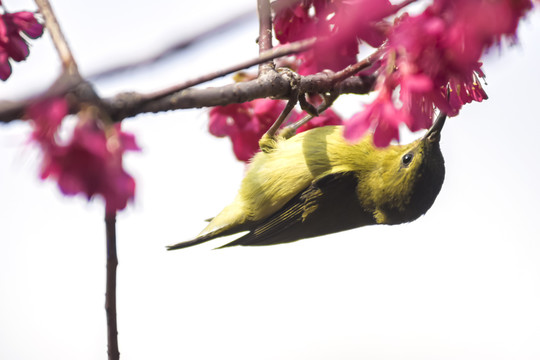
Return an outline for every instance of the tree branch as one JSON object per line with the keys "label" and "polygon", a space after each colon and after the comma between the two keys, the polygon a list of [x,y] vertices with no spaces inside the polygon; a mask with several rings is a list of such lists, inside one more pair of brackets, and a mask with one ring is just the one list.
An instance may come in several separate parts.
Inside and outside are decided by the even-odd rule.
{"label": "tree branch", "polygon": [[[290,75],[273,71],[261,77],[251,81],[236,83],[220,87],[200,89],[192,88],[152,101],[145,101],[144,96],[136,93],[123,93],[111,99],[104,99],[104,105],[110,107],[108,111],[116,121],[142,113],[153,113],[181,109],[206,107],[246,102],[254,99],[271,97],[281,99],[290,99],[292,89]],[[364,94],[368,93],[372,90],[375,80],[373,76],[352,77],[336,83],[332,74],[321,73],[317,74],[301,77],[298,85],[299,93],[324,93],[334,91],[339,94],[349,93]]]}
{"label": "tree branch", "polygon": [[[106,111],[115,122],[143,113],[155,113],[172,110],[215,106],[246,102],[254,99],[271,97],[281,99],[289,99],[291,94],[291,76],[286,72],[281,73],[273,71],[257,79],[218,87],[213,87],[201,89],[195,88],[186,89],[163,97],[155,97],[150,100],[148,95],[132,92],[119,94],[112,98],[102,100],[100,105],[104,107]],[[341,81],[336,81],[336,74],[326,73],[320,73],[301,77],[298,83],[299,94],[335,92],[339,94],[351,93],[364,94],[371,92],[376,78],[372,76],[353,76]],[[25,101],[0,103],[0,122],[9,122],[22,117],[26,107],[36,100],[31,99]],[[95,95],[89,89],[89,83],[72,83],[66,82],[64,86],[78,103],[95,102]],[[79,109],[75,104],[69,108],[71,113],[77,113]],[[47,92],[48,96],[61,95],[60,91]]]}
{"label": "tree branch", "polygon": [[106,279],[106,300],[105,307],[107,316],[108,342],[108,356],[109,360],[119,360],[118,338],[116,305],[116,271],[118,263],[116,247],[116,232],[115,228],[116,218],[116,213],[112,214],[106,214],[105,218],[106,228],[107,264],[106,267],[107,274]]}
{"label": "tree branch", "polygon": [[[265,52],[258,57],[230,67],[195,78],[165,89],[148,94],[126,93],[119,94],[116,98],[119,106],[123,102],[130,102],[132,107],[136,103],[138,107],[141,107],[143,102],[154,102],[158,100],[163,104],[162,98],[168,98],[183,90],[191,87],[229,74],[261,63],[272,59],[297,53],[305,50],[311,47],[315,42],[315,38],[304,40],[288,44]],[[48,97],[62,96],[76,92],[76,89],[82,86],[87,88],[89,84],[84,82],[80,79],[68,78],[63,73],[52,87],[43,94],[37,95],[24,100],[16,101],[0,101],[0,123],[6,123],[22,118],[27,107],[39,98]],[[76,98],[79,102],[89,101],[88,97],[77,95]],[[125,112],[133,115],[139,114],[132,109]],[[69,111],[72,114],[77,112],[78,108],[75,107]],[[119,120],[124,119],[127,115],[118,119]],[[92,97],[95,102],[95,93]],[[178,107],[182,109],[186,107]],[[158,110],[151,112],[158,112]]]}
{"label": "tree branch", "polygon": [[[311,38],[272,49],[264,52],[257,58],[182,83],[172,87],[148,94],[143,94],[131,92],[119,94],[113,98],[100,100],[92,90],[89,84],[68,76],[64,77],[63,81],[57,81],[54,86],[41,96],[60,96],[73,93],[76,104],[70,108],[70,113],[75,113],[79,110],[77,103],[96,102],[96,98],[113,120],[118,121],[143,113],[154,113],[172,110],[205,107],[245,102],[260,98],[269,97],[283,99],[290,99],[292,83],[291,75],[286,72],[270,71],[254,80],[217,87],[202,89],[192,88],[193,86],[216,78],[275,58],[300,52],[306,50],[314,44],[316,38]],[[347,93],[366,94],[372,90],[374,83],[374,77],[368,76],[360,77],[352,75],[369,66],[379,57],[384,49],[380,49],[365,59],[337,73],[331,73],[325,72],[301,77],[297,84],[299,94],[334,92],[340,94]],[[0,102],[0,122],[8,122],[23,117],[24,109],[33,102],[34,98],[23,101],[13,102]]]}
{"label": "tree branch", "polygon": [[[286,56],[303,51],[311,47],[315,42],[316,38],[312,38],[288,44],[265,52],[258,57],[233,66],[192,79],[171,87],[155,92],[147,94],[127,93],[120,94],[116,97],[119,102],[128,101],[131,103],[137,103],[140,108],[142,102],[154,102],[163,98],[170,97],[183,90],[194,86],[226,75],[261,63],[276,58]],[[63,96],[69,93],[73,93],[76,89],[81,87],[83,84],[81,79],[67,78],[62,74],[52,87],[43,94],[37,95],[25,100],[17,101],[0,101],[0,123],[7,123],[22,118],[26,108],[38,98],[47,97]],[[86,101],[85,97],[76,96],[76,99],[81,102]],[[69,113],[76,113],[78,109],[74,108]],[[137,114],[130,110],[129,112],[133,116]],[[83,86],[88,87],[86,82]],[[117,119],[120,120],[127,116]]]}
{"label": "tree branch", "polygon": [[215,79],[265,62],[277,58],[297,53],[308,49],[313,46],[316,40],[315,38],[308,39],[288,44],[277,48],[271,49],[262,53],[258,57],[218,71],[212,72],[207,74],[184,82],[179,84],[150,94],[144,95],[145,100],[150,101],[158,99],[165,96],[174,94],[175,93],[202,83],[210,81]]}

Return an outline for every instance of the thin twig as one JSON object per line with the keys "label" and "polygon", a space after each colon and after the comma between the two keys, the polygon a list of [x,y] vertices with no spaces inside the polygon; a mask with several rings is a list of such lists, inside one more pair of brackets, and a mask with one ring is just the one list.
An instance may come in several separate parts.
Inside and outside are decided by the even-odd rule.
{"label": "thin twig", "polygon": [[382,55],[386,52],[387,48],[386,44],[382,44],[377,50],[367,57],[356,63],[348,66],[344,69],[337,72],[333,75],[334,80],[337,82],[341,81],[373,65],[376,61],[380,59]]}
{"label": "thin twig", "polygon": [[116,232],[115,228],[116,218],[116,213],[111,214],[106,214],[105,220],[106,228],[107,263],[106,268],[107,273],[106,280],[106,300],[105,307],[107,316],[108,342],[108,360],[118,360],[119,356],[118,339],[116,303],[116,271],[118,263],[116,247]]}
{"label": "thin twig", "polygon": [[[272,28],[271,9],[269,0],[257,0],[257,5],[259,21],[259,36],[258,40],[259,48],[259,54],[262,54],[272,49]],[[272,60],[262,63],[259,66],[259,76],[275,68],[274,62]]]}
{"label": "thin twig", "polygon": [[64,71],[70,75],[80,77],[77,65],[67,42],[62,32],[59,24],[48,0],[35,0],[38,7],[45,20],[45,25],[49,32],[53,42],[61,60]]}
{"label": "thin twig", "polygon": [[155,100],[161,98],[202,83],[210,81],[215,79],[265,62],[277,58],[297,53],[308,49],[313,46],[316,40],[315,38],[308,39],[292,43],[266,51],[258,57],[218,71],[212,72],[207,74],[184,82],[171,87],[154,92],[149,94],[143,95],[144,100],[147,101]]}

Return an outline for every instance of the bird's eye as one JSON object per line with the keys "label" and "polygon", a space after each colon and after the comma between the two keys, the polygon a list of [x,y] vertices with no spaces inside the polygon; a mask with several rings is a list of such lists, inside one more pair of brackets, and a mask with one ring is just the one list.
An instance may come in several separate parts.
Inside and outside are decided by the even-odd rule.
{"label": "bird's eye", "polygon": [[413,154],[411,153],[406,153],[402,158],[402,163],[404,166],[408,166],[411,162],[413,158]]}

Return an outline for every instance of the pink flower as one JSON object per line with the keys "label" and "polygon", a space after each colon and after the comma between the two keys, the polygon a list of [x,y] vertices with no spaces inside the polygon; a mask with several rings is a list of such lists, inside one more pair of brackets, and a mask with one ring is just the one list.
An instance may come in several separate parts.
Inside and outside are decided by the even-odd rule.
{"label": "pink flower", "polygon": [[334,23],[339,29],[339,34],[336,38],[357,38],[361,39],[373,47],[379,47],[386,39],[386,35],[387,25],[380,22],[385,18],[389,16],[395,12],[397,8],[391,4],[389,0],[348,0],[342,2],[339,9],[336,13]]}
{"label": "pink flower", "polygon": [[[249,102],[224,106],[217,106],[210,110],[209,132],[212,134],[219,137],[230,137],[235,155],[239,160],[246,162],[252,158],[255,153],[259,151],[259,140],[279,116],[285,107],[286,102],[281,100],[262,99],[258,99]],[[297,133],[321,126],[342,124],[341,118],[334,112],[330,108],[323,113],[298,129]],[[306,115],[305,111],[300,114],[293,110],[289,115],[282,127],[294,122]],[[311,97],[309,100],[317,106],[321,101],[320,97]]]}
{"label": "pink flower", "polygon": [[11,66],[9,62],[10,58],[18,62],[25,60],[29,53],[28,45],[21,35],[22,32],[27,36],[33,39],[40,37],[43,32],[43,26],[38,23],[33,13],[24,11],[22,12],[0,14],[0,79],[5,80],[11,75]]}
{"label": "pink flower", "polygon": [[356,62],[358,51],[358,40],[363,40],[372,46],[379,47],[386,38],[386,26],[380,21],[393,13],[397,9],[387,0],[338,0],[334,1],[316,0],[304,0],[292,6],[278,11],[274,19],[274,27],[277,39],[283,44],[315,36],[319,39],[313,48],[296,56],[300,61],[298,72],[303,75],[315,73],[327,69],[338,71]]}
{"label": "pink flower", "polygon": [[274,23],[275,35],[279,42],[283,44],[308,38],[315,35],[315,23],[312,16],[309,15],[309,9],[312,5],[313,1],[302,1],[290,7],[287,7],[276,13],[273,21]]}
{"label": "pink flower", "polygon": [[122,167],[122,157],[125,151],[132,150],[140,150],[136,144],[133,135],[121,131],[120,124],[116,124],[108,135],[99,126],[97,121],[90,120],[80,122],[75,129],[71,141],[66,145],[57,145],[45,150],[41,174],[42,179],[50,177],[56,179],[59,187],[63,194],[68,195],[85,194],[89,199],[98,194],[104,198],[106,205],[106,213],[111,214],[126,207],[128,201],[134,199],[135,187],[135,180]]}
{"label": "pink flower", "polygon": [[[454,8],[449,6],[430,7],[421,14],[413,17],[406,15],[399,19],[389,37],[388,50],[381,64],[382,69],[378,89],[382,91],[373,108],[366,108],[365,112],[372,110],[368,117],[366,114],[350,120],[355,124],[360,119],[368,123],[377,118],[378,125],[375,131],[374,140],[377,144],[389,143],[389,139],[396,138],[398,122],[403,122],[413,131],[431,127],[435,106],[452,116],[458,113],[462,105],[473,100],[480,101],[487,97],[478,80],[478,75],[483,76],[478,60],[487,42],[482,43],[480,48],[471,49],[467,54],[463,54],[463,47],[455,44],[464,44],[455,38],[456,31],[464,28],[456,25],[453,21],[459,18]],[[398,111],[396,105],[390,106],[392,99],[386,94],[392,94],[399,87],[402,107]],[[356,125],[361,131],[348,130],[350,135],[365,131],[362,126]],[[394,118],[388,114],[399,111]],[[446,88],[450,88],[450,98],[447,94]]]}
{"label": "pink flower", "polygon": [[329,17],[337,10],[338,5],[322,0],[310,0],[299,2],[291,7],[286,8],[276,13],[274,20],[274,27],[277,39],[283,44],[309,38],[316,36],[320,38],[313,48],[296,56],[300,61],[298,72],[303,75],[315,73],[325,69],[335,70],[339,70],[356,61],[356,56],[358,52],[358,44],[356,38],[350,37],[346,43],[342,41],[338,44],[328,37],[333,31],[335,24]]}
{"label": "pink flower", "polygon": [[392,139],[399,140],[399,127],[400,123],[410,123],[409,116],[404,112],[397,109],[391,99],[391,94],[386,87],[382,86],[380,90],[379,94],[375,101],[365,107],[364,110],[354,115],[345,125],[344,137],[350,141],[356,141],[362,137],[369,128],[374,128],[373,141],[375,146],[380,147],[384,147],[388,146]]}
{"label": "pink flower", "polygon": [[[405,108],[416,122],[412,124],[411,131],[430,125],[434,105],[450,115],[457,115],[462,105],[474,101],[481,101],[487,97],[478,80],[478,76],[483,77],[479,62],[480,58],[490,46],[499,43],[502,36],[515,37],[518,21],[531,7],[531,2],[526,0],[451,0],[438,0],[421,14],[413,17],[407,16],[402,17],[393,30],[389,38],[389,49],[383,66],[392,69],[397,65],[396,73],[392,74],[401,86],[401,98]],[[450,100],[446,94],[447,85],[450,90]]]}
{"label": "pink flower", "polygon": [[[488,98],[487,94],[486,94],[481,85],[477,75],[473,72],[472,78],[465,80],[456,79],[454,78],[450,79],[449,87],[451,88],[449,103],[451,109],[459,109],[465,104],[475,101],[480,102]],[[483,77],[483,74],[479,75]]]}
{"label": "pink flower", "polygon": [[68,112],[68,106],[67,101],[63,98],[56,98],[52,99],[45,99],[32,104],[27,110],[27,117],[33,120],[34,124],[34,130],[32,136],[33,139],[43,144],[55,141],[55,137],[57,130],[61,123],[61,122]]}
{"label": "pink flower", "polygon": [[425,99],[426,96],[433,91],[434,87],[433,81],[427,76],[423,74],[407,74],[402,77],[400,84],[401,84],[400,99],[403,104],[403,110],[410,114],[409,122],[407,124],[411,131],[416,131],[422,129],[428,128],[431,126],[434,110],[433,103]]}
{"label": "pink flower", "polygon": [[5,80],[11,75],[12,71],[11,66],[9,61],[9,57],[6,51],[0,46],[0,79]]}
{"label": "pink flower", "polygon": [[[335,125],[342,125],[343,121],[340,116],[336,113],[330,108],[326,110],[318,116],[313,118],[308,122],[297,129],[295,133],[300,133],[314,128],[319,127]],[[308,101],[314,106],[318,107],[323,101],[322,96],[315,94],[308,96]],[[297,116],[297,120],[301,119],[308,115],[307,112],[303,111]]]}
{"label": "pink flower", "polygon": [[348,66],[357,62],[358,46],[358,41],[353,37],[348,40],[344,39],[340,41],[330,38],[318,40],[311,49],[296,56],[300,62],[298,73],[302,75],[307,75],[316,73],[328,69],[328,70],[337,71],[341,70]]}
{"label": "pink flower", "polygon": [[83,113],[75,128],[72,136],[65,145],[58,142],[57,131],[63,118],[67,113],[67,102],[63,99],[46,99],[36,103],[27,110],[27,117],[32,119],[33,131],[32,140],[39,144],[43,152],[43,160],[40,177],[43,179],[52,178],[56,180],[62,193],[71,196],[81,193],[90,199],[96,195],[100,195],[104,198],[106,205],[106,213],[110,215],[126,207],[128,201],[134,199],[135,189],[135,181],[132,176],[125,171],[122,164],[123,154],[127,151],[135,151],[140,150],[136,143],[133,135],[122,131],[119,123],[103,129],[102,122],[93,116]]}
{"label": "pink flower", "polygon": [[[217,106],[210,110],[209,132],[218,137],[230,136],[233,146],[233,150],[237,158],[242,161],[248,161],[259,149],[258,142],[262,136],[270,127],[284,109],[286,102],[280,100],[258,99],[249,102],[224,106]],[[289,121],[294,121],[298,115],[294,110],[289,116]]]}
{"label": "pink flower", "polygon": [[216,106],[210,110],[209,132],[215,136],[220,137],[228,136],[239,129],[243,129],[250,120],[251,116],[250,112],[251,110],[251,106],[249,102],[248,103],[232,104],[224,106]]}
{"label": "pink flower", "polygon": [[[334,125],[343,125],[343,120],[333,110],[329,108],[320,115],[314,118],[307,123],[303,125],[297,129],[296,133],[300,133],[314,128],[319,127]],[[304,112],[300,114],[299,119],[308,114]]]}
{"label": "pink flower", "polygon": [[10,14],[8,13],[4,14],[15,26],[19,32],[23,32],[29,37],[33,39],[40,37],[43,33],[43,25],[39,24],[35,17],[34,13],[26,11],[19,12]]}

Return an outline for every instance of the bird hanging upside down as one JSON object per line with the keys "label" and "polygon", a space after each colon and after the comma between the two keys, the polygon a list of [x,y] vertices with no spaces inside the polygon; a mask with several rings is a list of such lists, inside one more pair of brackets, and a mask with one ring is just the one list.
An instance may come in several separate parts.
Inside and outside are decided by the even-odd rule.
{"label": "bird hanging upside down", "polygon": [[169,251],[199,244],[220,237],[245,231],[249,233],[221,247],[240,245],[269,245],[289,242],[375,224],[399,224],[412,221],[426,213],[434,202],[443,184],[445,172],[444,161],[439,144],[441,131],[447,115],[441,113],[429,131],[421,138],[407,145],[392,145],[385,148],[374,148],[371,136],[367,136],[358,143],[352,144],[343,139],[343,126],[331,126],[315,128],[289,138],[263,139],[267,144],[252,160],[235,200],[218,214],[195,239],[168,246]]}

